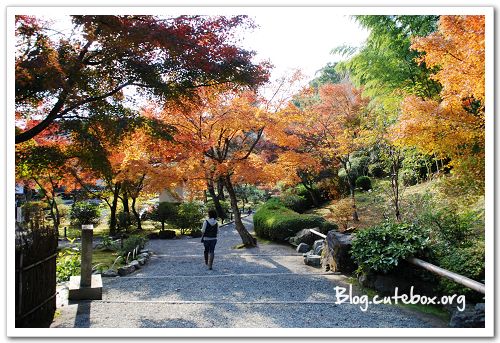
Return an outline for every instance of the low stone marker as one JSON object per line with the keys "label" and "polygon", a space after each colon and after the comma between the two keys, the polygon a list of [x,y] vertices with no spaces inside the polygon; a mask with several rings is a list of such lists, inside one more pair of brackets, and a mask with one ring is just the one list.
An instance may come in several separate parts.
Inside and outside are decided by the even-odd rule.
{"label": "low stone marker", "polygon": [[81,244],[81,275],[77,276],[70,276],[68,299],[71,300],[102,300],[102,279],[100,274],[92,275],[92,251],[93,229],[93,225],[82,225]]}
{"label": "low stone marker", "polygon": [[317,255],[316,255],[311,251],[303,255],[305,264],[310,266],[317,267],[321,266],[321,256]]}

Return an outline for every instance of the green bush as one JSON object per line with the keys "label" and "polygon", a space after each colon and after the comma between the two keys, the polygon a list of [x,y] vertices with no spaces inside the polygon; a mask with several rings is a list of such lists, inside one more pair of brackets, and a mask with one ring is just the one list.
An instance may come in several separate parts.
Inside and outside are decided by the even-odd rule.
{"label": "green bush", "polygon": [[408,257],[414,256],[423,251],[428,245],[429,239],[426,233],[414,224],[385,222],[383,224],[359,231],[352,243],[351,254],[358,264],[361,270],[368,272],[369,271],[388,272],[398,265],[400,261]]}
{"label": "green bush", "polygon": [[121,210],[117,213],[116,217],[117,221],[117,227],[119,230],[123,230],[128,231],[130,228],[135,222],[135,217],[130,212],[128,213],[122,210]]}
{"label": "green bush", "polygon": [[165,230],[165,224],[169,218],[175,217],[178,212],[179,203],[165,202],[161,202],[153,208],[151,215],[151,219],[155,221],[161,222],[161,230]]}
{"label": "green bush", "polygon": [[56,272],[56,278],[57,282],[63,282],[69,280],[71,276],[79,275],[80,273],[81,261],[79,249],[73,248],[71,249],[66,249],[59,252],[57,257]]}
{"label": "green bush", "polygon": [[365,176],[361,176],[357,178],[355,182],[356,187],[359,188],[363,189],[365,191],[372,189],[371,179],[369,177]]}
{"label": "green bush", "polygon": [[147,237],[146,237],[139,235],[131,235],[131,236],[124,240],[123,242],[123,246],[120,250],[120,255],[125,257],[129,254],[127,253],[132,253],[135,248],[139,246],[139,250],[144,248],[144,247],[148,240]]}
{"label": "green bush", "polygon": [[296,212],[301,213],[305,212],[306,210],[310,208],[312,204],[311,201],[306,198],[306,197],[294,194],[286,194],[288,195],[281,196],[280,199],[284,206]]}
{"label": "green bush", "polygon": [[177,215],[168,222],[177,227],[181,230],[181,234],[185,234],[187,230],[191,231],[195,231],[200,229],[202,219],[204,218],[203,207],[200,203],[196,202],[187,202],[179,205]]}
{"label": "green bush", "polygon": [[316,215],[300,214],[284,206],[282,202],[276,198],[272,198],[258,209],[254,215],[254,229],[258,236],[264,238],[276,241],[283,241],[287,238],[292,236],[299,231],[306,228],[319,228],[319,231],[324,232],[338,228],[335,224],[328,222],[322,217]]}
{"label": "green bush", "polygon": [[402,181],[404,186],[411,186],[415,185],[419,182],[419,178],[417,172],[413,170],[409,169],[403,169],[401,172],[400,177]]}
{"label": "green bush", "polygon": [[368,174],[376,178],[381,178],[387,175],[386,170],[385,172],[385,167],[382,163],[378,162],[376,163],[370,164],[368,167]]}
{"label": "green bush", "polygon": [[79,227],[82,225],[88,225],[92,224],[95,225],[99,224],[101,215],[100,209],[98,205],[87,202],[76,202],[71,209],[71,213],[70,213],[72,225]]}
{"label": "green bush", "polygon": [[106,235],[104,235],[103,237],[102,235],[102,240],[100,244],[99,243],[98,248],[105,250],[112,251],[118,250],[117,244],[116,244],[110,236]]}
{"label": "green bush", "polygon": [[[480,282],[484,283],[485,271],[485,246],[483,240],[478,240],[468,246],[460,248],[452,248],[447,250],[446,254],[440,255],[435,263],[441,267]],[[471,290],[454,282],[444,278],[440,278],[439,283],[439,289],[443,292],[449,294],[463,294],[472,297],[478,297],[478,301],[482,296]]]}

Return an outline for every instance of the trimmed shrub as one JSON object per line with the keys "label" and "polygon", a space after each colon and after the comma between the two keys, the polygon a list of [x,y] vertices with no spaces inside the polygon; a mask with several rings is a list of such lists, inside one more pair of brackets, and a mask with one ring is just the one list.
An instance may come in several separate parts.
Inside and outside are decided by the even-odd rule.
{"label": "trimmed shrub", "polygon": [[71,209],[71,213],[70,213],[72,225],[79,227],[82,225],[88,225],[92,224],[95,225],[99,224],[101,215],[101,211],[100,210],[99,205],[88,202],[76,202]]}
{"label": "trimmed shrub", "polygon": [[182,234],[186,234],[186,231],[193,231],[200,230],[201,226],[201,222],[204,216],[202,204],[195,202],[187,202],[179,205],[177,215],[171,219],[173,220],[168,219],[167,222],[179,228]]}
{"label": "trimmed shrub", "polygon": [[287,195],[280,197],[280,199],[284,206],[296,212],[301,213],[305,212],[305,211],[311,207],[312,203],[307,199],[303,196],[292,194],[287,194]]}
{"label": "trimmed shrub", "polygon": [[304,214],[300,214],[284,206],[279,199],[273,198],[260,207],[255,214],[253,219],[255,231],[259,237],[266,238],[275,241],[285,241],[286,238],[294,236],[300,230],[308,228],[318,228],[322,232],[338,228],[335,224],[327,222],[324,218],[316,215]]}
{"label": "trimmed shrub", "polygon": [[423,251],[428,246],[429,240],[427,233],[426,233],[414,224],[385,222],[385,223],[358,232],[352,243],[351,254],[358,264],[361,270],[366,272],[373,271],[387,273],[396,267],[400,261],[408,257],[414,256]]}
{"label": "trimmed shrub", "polygon": [[356,187],[359,188],[363,189],[365,191],[372,189],[371,179],[369,177],[365,176],[361,176],[357,178],[355,182]]}
{"label": "trimmed shrub", "polygon": [[155,206],[151,214],[151,220],[157,221],[161,223],[161,230],[165,230],[165,223],[171,218],[177,215],[178,211],[179,203],[165,202],[161,202],[156,206]]}

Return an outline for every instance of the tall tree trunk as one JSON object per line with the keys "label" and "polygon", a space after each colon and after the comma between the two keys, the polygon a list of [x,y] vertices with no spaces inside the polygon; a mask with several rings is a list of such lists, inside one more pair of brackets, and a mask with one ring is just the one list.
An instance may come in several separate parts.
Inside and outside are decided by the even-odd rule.
{"label": "tall tree trunk", "polygon": [[225,200],[224,187],[224,181],[222,177],[219,177],[217,181],[217,196],[219,200]]}
{"label": "tall tree trunk", "polygon": [[109,226],[110,232],[110,236],[115,236],[116,234],[116,229],[117,225],[116,214],[117,207],[119,196],[121,185],[120,183],[116,183],[114,189],[113,194],[113,198],[112,203],[110,207],[110,222]]}
{"label": "tall tree trunk", "polygon": [[128,226],[132,224],[131,220],[129,202],[128,192],[127,190],[124,186],[123,188],[123,194],[122,198],[123,210],[125,215],[126,221],[126,225]]}
{"label": "tall tree trunk", "polygon": [[311,197],[311,199],[313,203],[314,207],[318,207],[320,206],[320,202],[318,198],[316,193],[313,188],[308,186],[306,182],[302,182],[306,190],[307,190]]}
{"label": "tall tree trunk", "polygon": [[48,199],[48,201],[50,208],[50,215],[53,222],[55,232],[58,232],[58,222],[57,218],[56,213],[54,210],[55,204],[55,200],[53,199]]}
{"label": "tall tree trunk", "polygon": [[221,205],[218,197],[215,192],[214,186],[212,181],[208,181],[207,184],[207,188],[210,195],[213,200],[215,208],[216,211],[219,218],[224,221],[227,217],[227,215]]}
{"label": "tall tree trunk", "polygon": [[242,243],[247,247],[256,247],[257,243],[256,239],[248,232],[242,222],[240,213],[238,207],[236,195],[232,184],[229,175],[225,175],[224,180],[225,186],[229,196],[231,204],[231,206],[234,216],[235,227],[242,240]]}
{"label": "tall tree trunk", "polygon": [[141,220],[140,216],[135,207],[136,201],[136,197],[130,197],[132,198],[132,202],[131,207],[133,213],[136,219],[137,225],[137,230],[142,230]]}
{"label": "tall tree trunk", "polygon": [[391,176],[391,184],[393,196],[393,205],[395,213],[396,220],[399,221],[401,220],[400,207],[400,190],[399,175],[401,159],[401,151],[392,151],[391,167],[392,171]]}
{"label": "tall tree trunk", "polygon": [[341,160],[341,162],[346,172],[348,182],[350,190],[350,195],[352,200],[352,204],[353,212],[352,217],[354,222],[358,222],[359,220],[355,198],[355,180],[353,180],[353,178],[351,174],[352,171],[350,167],[348,167],[349,161],[349,157],[347,157],[347,161],[343,160]]}

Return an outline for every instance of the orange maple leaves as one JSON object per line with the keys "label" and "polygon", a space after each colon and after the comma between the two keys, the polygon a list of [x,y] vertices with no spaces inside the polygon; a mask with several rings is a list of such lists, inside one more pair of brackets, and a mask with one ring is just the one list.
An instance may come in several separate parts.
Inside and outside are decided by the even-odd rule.
{"label": "orange maple leaves", "polygon": [[484,163],[466,163],[471,155],[484,159],[484,129],[485,123],[484,112],[485,90],[485,16],[441,16],[438,30],[427,37],[413,39],[412,48],[426,53],[420,59],[429,66],[438,68],[432,77],[443,85],[439,101],[419,98],[413,96],[405,99],[402,105],[402,114],[394,132],[397,143],[416,146],[423,152],[451,158],[451,164],[458,168],[462,165],[475,169],[479,179],[484,178]]}

